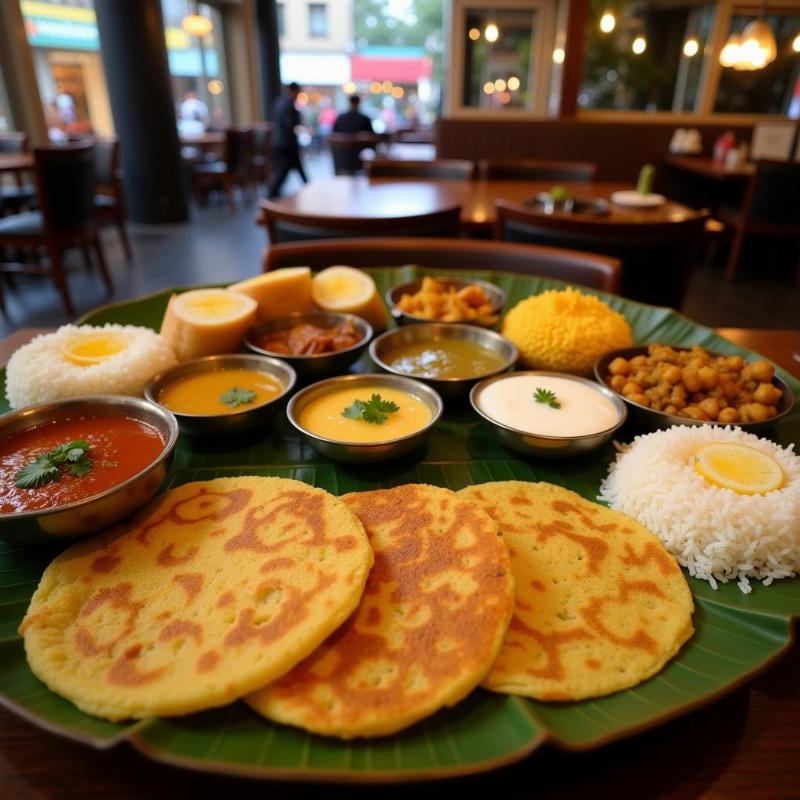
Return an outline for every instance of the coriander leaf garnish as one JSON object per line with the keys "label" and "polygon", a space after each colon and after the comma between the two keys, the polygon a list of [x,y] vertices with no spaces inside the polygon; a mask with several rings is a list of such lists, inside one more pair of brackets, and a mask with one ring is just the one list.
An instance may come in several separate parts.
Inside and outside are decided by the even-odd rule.
{"label": "coriander leaf garnish", "polygon": [[366,401],[357,399],[349,406],[342,411],[342,416],[353,420],[361,419],[367,423],[380,425],[385,423],[388,418],[388,414],[399,411],[399,406],[392,401],[383,400],[379,394],[372,394],[370,400]]}
{"label": "coriander leaf garnish", "polygon": [[220,395],[219,400],[224,404],[232,408],[251,403],[256,399],[256,392],[242,388],[234,385],[232,388]]}
{"label": "coriander leaf garnish", "polygon": [[561,408],[561,404],[558,400],[556,394],[552,391],[541,388],[537,388],[534,394],[534,398],[535,402],[545,404],[555,409]]}
{"label": "coriander leaf garnish", "polygon": [[63,466],[65,471],[77,477],[82,478],[89,474],[92,467],[92,462],[88,455],[90,443],[81,439],[59,446],[30,462],[17,471],[15,475],[15,484],[20,488],[35,488],[60,478],[63,473],[59,468]]}

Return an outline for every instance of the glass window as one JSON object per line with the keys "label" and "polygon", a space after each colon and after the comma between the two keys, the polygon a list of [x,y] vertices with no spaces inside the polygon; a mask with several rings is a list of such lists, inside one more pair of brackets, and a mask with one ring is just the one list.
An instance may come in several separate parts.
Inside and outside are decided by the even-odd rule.
{"label": "glass window", "polygon": [[535,34],[536,12],[532,10],[508,9],[467,9],[465,31],[465,72],[463,106],[495,110],[532,108],[533,92],[529,82],[531,69],[533,44]]}
{"label": "glass window", "polygon": [[[202,3],[196,5],[188,0],[162,0],[166,42],[173,93],[179,130],[186,134],[197,134],[209,127],[223,127],[230,122],[230,104],[223,31],[224,17],[213,5]],[[197,11],[211,22],[211,32],[204,36],[197,36],[184,29],[182,24],[184,17]]]}
{"label": "glass window", "polygon": [[631,2],[615,5],[602,0],[592,0],[588,19],[587,48],[583,78],[578,98],[580,108],[659,111],[692,111],[699,103],[698,91],[709,37],[714,18],[714,5],[666,0],[650,2]]}
{"label": "glass window", "polygon": [[281,2],[276,4],[277,22],[278,34],[280,38],[286,35],[285,16],[285,4]]}
{"label": "glass window", "polygon": [[13,122],[11,118],[9,105],[4,84],[3,77],[0,73],[0,131],[7,131],[13,129]]}
{"label": "glass window", "polygon": [[[716,112],[786,114],[795,119],[800,118],[800,12],[791,14],[767,16],[767,20],[776,39],[777,53],[775,60],[760,69],[750,71],[727,67],[722,69],[715,107]],[[729,34],[740,34],[746,25],[756,18],[752,15],[746,16],[734,15],[732,19]]]}
{"label": "glass window", "polygon": [[313,3],[308,5],[309,17],[309,36],[317,38],[322,37],[326,37],[328,33],[327,5],[323,3]]}

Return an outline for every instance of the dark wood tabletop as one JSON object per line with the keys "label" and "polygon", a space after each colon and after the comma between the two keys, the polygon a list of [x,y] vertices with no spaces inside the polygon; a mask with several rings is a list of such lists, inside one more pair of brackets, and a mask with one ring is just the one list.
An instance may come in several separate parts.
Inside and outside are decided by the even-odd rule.
{"label": "dark wood tabletop", "polygon": [[[608,200],[613,192],[633,189],[631,184],[614,182],[578,183],[549,181],[505,180],[459,180],[412,178],[369,178],[362,176],[338,176],[310,182],[293,195],[278,201],[280,205],[293,212],[317,217],[336,216],[370,219],[429,213],[457,205],[462,207],[461,224],[468,229],[491,229],[495,221],[495,200],[503,200],[520,204],[540,193],[548,191],[557,183],[562,186],[574,197],[587,200],[602,199]],[[694,210],[668,200],[661,205],[647,209],[631,208],[610,203],[610,213],[590,217],[611,225],[618,223],[633,224],[659,221],[681,221],[698,213]],[[530,211],[537,211],[537,206],[530,206]]]}
{"label": "dark wood tabletop", "polygon": [[0,156],[0,172],[5,171],[22,171],[34,168],[34,157],[32,153],[2,153]]}
{"label": "dark wood tabletop", "polygon": [[688,156],[668,155],[663,158],[664,163],[676,169],[718,181],[745,181],[755,174],[755,166],[752,162],[735,167],[728,167],[715,161],[709,157],[697,156]]}
{"label": "dark wood tabletop", "polygon": [[[546,745],[518,764],[486,774],[440,783],[423,783],[410,786],[370,787],[264,783],[189,772],[151,762],[124,744],[109,752],[98,752],[43,731],[0,708],[0,796],[5,800],[130,798],[312,798],[324,796],[329,800],[373,798],[378,794],[382,800],[407,799],[410,793],[419,798],[489,793],[499,798],[638,798],[724,800],[795,800],[800,792],[800,647],[796,643],[780,661],[748,684],[712,704],[651,731],[588,753],[567,753]],[[718,331],[735,343],[763,354],[800,378],[800,364],[791,357],[800,350],[800,330],[723,329]],[[23,329],[0,342],[0,363],[5,363],[11,352],[42,329]]]}

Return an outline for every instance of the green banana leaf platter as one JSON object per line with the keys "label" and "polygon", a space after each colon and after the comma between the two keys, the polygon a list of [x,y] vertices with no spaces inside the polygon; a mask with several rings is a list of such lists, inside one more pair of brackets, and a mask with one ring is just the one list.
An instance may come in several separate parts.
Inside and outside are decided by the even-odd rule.
{"label": "green banana leaf platter", "polygon": [[[58,550],[0,543],[0,703],[44,729],[103,750],[127,742],[152,759],[193,769],[269,779],[356,782],[400,782],[478,773],[520,760],[547,741],[569,750],[591,749],[655,726],[730,692],[775,662],[792,644],[794,619],[800,612],[800,579],[779,581],[767,588],[756,582],[751,594],[745,596],[733,582],[713,591],[708,583],[688,578],[695,600],[695,635],[659,674],[632,689],[598,699],[553,705],[476,690],[466,700],[396,735],[380,739],[348,742],[320,737],[261,719],[242,703],[184,717],[117,724],[90,717],[50,691],[30,673],[17,629],[41,574]],[[259,440],[198,442],[182,436],[166,488],[190,481],[245,474],[296,478],[337,494],[415,482],[431,483],[456,490],[471,484],[508,479],[553,482],[594,500],[615,451],[611,445],[582,458],[562,462],[527,459],[512,454],[495,440],[489,427],[467,408],[446,412],[424,451],[378,467],[341,466],[328,461],[304,444],[284,419]],[[636,343],[698,344],[727,354],[752,355],[677,313],[597,293],[630,321]],[[136,300],[102,307],[84,317],[86,323],[129,323],[158,328],[171,290]],[[501,273],[451,271],[455,275],[493,281],[507,293],[508,308],[526,296],[563,285],[539,278]],[[381,292],[425,274],[425,270],[409,267],[370,270]],[[800,440],[800,404],[774,427],[772,437],[784,446]],[[780,374],[800,397],[800,383],[784,372]],[[627,442],[637,433],[623,426],[616,438]]]}

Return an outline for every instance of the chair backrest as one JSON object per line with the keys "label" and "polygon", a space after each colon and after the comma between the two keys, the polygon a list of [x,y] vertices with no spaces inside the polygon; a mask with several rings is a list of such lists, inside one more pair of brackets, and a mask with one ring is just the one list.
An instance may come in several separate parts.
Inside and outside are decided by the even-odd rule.
{"label": "chair backrest", "polygon": [[226,129],[226,154],[225,159],[229,172],[244,172],[250,170],[254,148],[254,132],[252,127],[246,126],[231,126]]}
{"label": "chair backrest", "polygon": [[490,241],[432,238],[366,238],[271,246],[265,250],[263,271],[291,266],[309,266],[313,269],[319,269],[335,264],[346,264],[358,267],[378,267],[411,264],[439,269],[493,269],[552,278],[610,292],[618,292],[622,268],[616,258],[544,246],[513,244]]}
{"label": "chair backrest", "polygon": [[298,241],[362,237],[381,237],[402,235],[421,237],[457,236],[460,218],[460,206],[451,206],[434,212],[410,216],[371,218],[324,216],[310,216],[289,210],[279,203],[264,200],[261,204],[262,220],[266,226],[271,244]]}
{"label": "chair backrest", "polygon": [[707,213],[699,212],[681,221],[671,221],[625,224],[559,215],[555,216],[534,212],[513,204],[497,201],[495,205],[497,217],[496,238],[504,240],[548,245],[601,254],[619,259],[623,266],[621,294],[642,302],[681,308],[694,264],[697,258]]}
{"label": "chair backrest", "polygon": [[98,188],[102,189],[104,193],[117,194],[121,177],[120,156],[120,145],[118,137],[99,137],[94,139],[94,159],[95,181]]}
{"label": "chair backrest", "polygon": [[0,133],[0,153],[14,154],[27,152],[29,147],[29,137],[25,132],[8,131]]}
{"label": "chair backrest", "polygon": [[380,135],[366,132],[357,133],[331,133],[327,138],[328,145],[331,151],[335,175],[346,175],[361,171],[365,167],[360,154],[365,150],[375,151],[382,139]]}
{"label": "chair backrest", "polygon": [[596,167],[592,162],[582,162],[547,160],[521,159],[484,159],[479,162],[479,176],[486,179],[531,180],[545,180],[579,182],[591,182],[594,178]]}
{"label": "chair backrest", "polygon": [[95,166],[94,141],[64,146],[36,148],[34,152],[39,196],[46,229],[59,234],[92,230],[94,215]]}
{"label": "chair backrest", "polygon": [[450,159],[419,161],[392,159],[375,159],[366,165],[366,173],[370,177],[426,178],[468,180],[477,176],[474,162],[466,160]]}
{"label": "chair backrest", "polygon": [[755,175],[749,187],[743,207],[743,212],[748,221],[768,224],[793,226],[800,230],[800,162],[761,160],[757,162]]}

